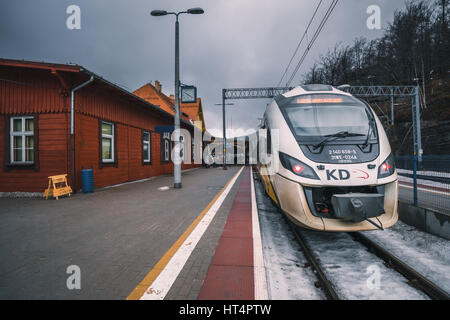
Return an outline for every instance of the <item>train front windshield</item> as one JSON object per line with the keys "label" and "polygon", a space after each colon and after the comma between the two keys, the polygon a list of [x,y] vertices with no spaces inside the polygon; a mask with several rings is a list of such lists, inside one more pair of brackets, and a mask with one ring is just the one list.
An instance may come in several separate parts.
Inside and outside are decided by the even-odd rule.
{"label": "train front windshield", "polygon": [[[352,140],[356,139],[365,140],[369,132],[370,120],[370,116],[365,105],[357,99],[349,96],[329,94],[317,94],[313,95],[305,95],[292,98],[287,103],[283,104],[283,110],[298,140],[305,142],[313,142],[326,136],[333,135],[342,132],[347,132],[353,134]],[[371,138],[375,135],[374,130],[370,130]]]}

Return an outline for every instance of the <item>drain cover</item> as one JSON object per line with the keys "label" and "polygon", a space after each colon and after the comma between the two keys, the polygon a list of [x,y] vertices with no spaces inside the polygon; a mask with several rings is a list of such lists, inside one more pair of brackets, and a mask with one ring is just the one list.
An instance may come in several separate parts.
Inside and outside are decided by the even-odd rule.
{"label": "drain cover", "polygon": [[222,190],[224,186],[208,186],[207,189],[210,190]]}

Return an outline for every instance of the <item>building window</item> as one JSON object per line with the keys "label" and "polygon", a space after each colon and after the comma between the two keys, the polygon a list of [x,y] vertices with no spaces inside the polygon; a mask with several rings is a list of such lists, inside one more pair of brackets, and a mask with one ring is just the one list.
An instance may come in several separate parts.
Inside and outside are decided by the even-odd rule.
{"label": "building window", "polygon": [[166,132],[161,135],[161,161],[166,162],[170,160],[170,142],[171,136],[170,132]]}
{"label": "building window", "polygon": [[185,163],[189,163],[187,162],[191,159],[188,159],[189,153],[189,148],[191,147],[191,151],[190,152],[192,156],[194,149],[194,141],[192,138],[192,148],[190,144],[189,137],[190,136],[185,137],[184,135],[180,135],[180,154],[181,160]]}
{"label": "building window", "polygon": [[35,154],[34,117],[30,116],[23,117],[10,117],[10,154],[11,164],[33,164],[35,161]]}
{"label": "building window", "polygon": [[179,153],[180,151],[180,157],[183,162],[186,162],[185,155],[186,154],[185,150],[186,148],[185,139],[183,135],[180,135],[180,146],[179,151],[180,149]]}
{"label": "building window", "polygon": [[143,162],[147,164],[151,163],[151,133],[148,131],[143,131],[142,137],[143,155]]}
{"label": "building window", "polygon": [[168,140],[164,140],[164,159],[165,161],[169,161],[169,142]]}
{"label": "building window", "polygon": [[102,140],[101,147],[102,162],[109,163],[113,163],[114,161],[114,124],[112,123],[102,121],[101,132],[101,138]]}

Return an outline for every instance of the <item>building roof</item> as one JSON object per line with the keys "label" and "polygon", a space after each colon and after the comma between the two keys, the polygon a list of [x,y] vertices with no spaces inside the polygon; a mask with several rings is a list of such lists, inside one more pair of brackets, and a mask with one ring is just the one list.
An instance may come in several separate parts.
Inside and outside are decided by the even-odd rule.
{"label": "building roof", "polygon": [[[149,102],[174,115],[175,113],[174,101],[173,98],[166,95],[162,92],[162,86],[159,81],[155,81],[155,85],[150,84],[152,83],[147,83],[138,89],[133,92],[136,95]],[[184,112],[183,107],[179,110],[181,111],[180,118],[186,121],[190,121],[191,119],[188,114]]]}
{"label": "building roof", "polygon": [[[168,96],[162,92],[162,86],[159,81],[156,80],[154,85],[150,83],[147,83],[138,89],[134,91],[134,94],[142,98],[155,105],[157,105],[164,110],[171,113],[172,115],[175,113],[174,102],[174,96],[172,95]],[[181,118],[187,121],[190,121],[193,125],[197,121],[201,121],[201,127],[202,131],[206,131],[205,124],[203,115],[201,99],[197,97],[197,102],[191,103],[180,103]]]}
{"label": "building roof", "polygon": [[[43,62],[22,60],[0,58],[0,65],[14,67],[37,69],[45,69],[57,74],[61,72],[71,72],[84,74],[89,77],[94,76],[94,81],[99,82],[125,95],[132,100],[147,107],[150,111],[158,113],[163,116],[173,118],[174,113],[164,109],[137,95],[123,88],[116,84],[109,81],[81,66],[76,64],[63,64]],[[186,118],[179,119],[180,121],[191,127],[194,125]],[[63,84],[67,89],[71,89],[67,84]]]}
{"label": "building roof", "polygon": [[[150,82],[146,84],[137,89],[132,93],[160,108],[164,110],[174,116],[175,110],[174,105],[174,101],[172,100],[161,91],[161,86],[157,80],[154,87]],[[189,121],[189,117],[185,114],[181,114],[181,119],[186,120],[184,121]]]}
{"label": "building roof", "polygon": [[70,72],[80,72],[84,67],[74,64],[64,64],[52,63],[22,60],[10,59],[0,58],[0,65],[6,65],[20,67],[32,68],[41,69],[45,69]]}
{"label": "building roof", "polygon": [[194,122],[196,121],[200,121],[201,123],[201,128],[204,133],[206,129],[204,118],[202,107],[202,103],[200,98],[197,98],[197,101],[193,103],[182,103],[180,104],[181,110],[187,114],[190,120]]}

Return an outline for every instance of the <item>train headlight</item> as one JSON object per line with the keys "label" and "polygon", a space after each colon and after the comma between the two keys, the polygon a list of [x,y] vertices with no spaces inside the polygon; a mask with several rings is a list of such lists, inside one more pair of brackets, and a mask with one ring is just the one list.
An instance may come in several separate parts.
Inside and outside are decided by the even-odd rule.
{"label": "train headlight", "polygon": [[390,154],[386,160],[379,166],[378,175],[378,179],[384,178],[389,176],[393,174],[395,170],[395,163],[394,158],[392,154]]}
{"label": "train headlight", "polygon": [[302,177],[312,179],[319,180],[319,178],[312,168],[306,164],[284,153],[280,152],[279,151],[280,161],[284,168],[288,169],[289,170],[295,174]]}
{"label": "train headlight", "polygon": [[305,169],[299,164],[297,164],[293,166],[293,171],[298,174],[299,174]]}

